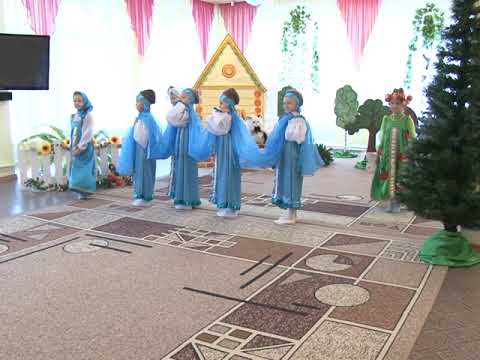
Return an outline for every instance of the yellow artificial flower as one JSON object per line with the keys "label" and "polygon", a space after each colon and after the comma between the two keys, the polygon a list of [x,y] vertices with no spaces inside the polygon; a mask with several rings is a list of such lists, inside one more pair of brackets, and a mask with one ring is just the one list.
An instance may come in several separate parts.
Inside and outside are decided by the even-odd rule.
{"label": "yellow artificial flower", "polygon": [[51,144],[47,142],[43,142],[41,145],[40,152],[43,155],[49,155],[51,153],[52,149],[52,148]]}
{"label": "yellow artificial flower", "polygon": [[116,136],[112,136],[110,139],[110,144],[115,145],[117,145],[121,144],[121,140],[120,137]]}

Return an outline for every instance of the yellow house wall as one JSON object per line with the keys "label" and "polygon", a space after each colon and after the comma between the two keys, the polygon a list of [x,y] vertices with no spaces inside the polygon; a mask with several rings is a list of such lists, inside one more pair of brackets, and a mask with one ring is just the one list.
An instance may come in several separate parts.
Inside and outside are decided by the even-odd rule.
{"label": "yellow house wall", "polygon": [[[248,72],[235,53],[230,45],[227,45],[218,58],[203,81],[199,86],[202,110],[201,114],[204,119],[211,114],[214,107],[218,106],[220,94],[226,89],[232,87],[236,89],[240,97],[240,102],[237,109],[240,114],[243,110],[247,116],[255,114],[255,93],[257,86]],[[232,64],[236,71],[234,76],[230,78],[226,78],[222,73],[222,67],[227,64]],[[259,99],[262,103],[260,107],[262,110],[261,114],[263,117],[264,111],[264,93]]]}

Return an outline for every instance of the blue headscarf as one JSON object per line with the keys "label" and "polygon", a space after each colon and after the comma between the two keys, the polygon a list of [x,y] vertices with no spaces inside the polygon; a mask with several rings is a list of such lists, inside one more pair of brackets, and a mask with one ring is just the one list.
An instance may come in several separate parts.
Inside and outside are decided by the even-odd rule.
{"label": "blue headscarf", "polygon": [[82,108],[77,110],[79,115],[82,120],[86,117],[87,114],[93,110],[93,106],[85,93],[79,91],[75,91],[73,95],[74,96],[78,95],[81,96],[84,104]]}
{"label": "blue headscarf", "polygon": [[189,105],[193,105],[198,103],[198,98],[197,96],[191,88],[187,88],[181,91],[186,94],[189,98]]}
{"label": "blue headscarf", "polygon": [[231,112],[235,112],[235,104],[234,100],[227,96],[222,94],[220,97],[220,101],[226,103],[228,105]]}
{"label": "blue headscarf", "polygon": [[303,101],[297,93],[292,91],[287,91],[284,96],[285,97],[290,97],[294,99],[296,103],[297,107],[296,106],[296,111],[300,112],[301,110],[301,106],[303,105]]}
{"label": "blue headscarf", "polygon": [[136,99],[137,101],[142,102],[143,102],[144,106],[144,112],[150,112],[151,104],[149,100],[143,96],[144,95],[138,94]]}
{"label": "blue headscarf", "polygon": [[[147,159],[156,159],[155,154],[160,149],[163,147],[163,142],[161,129],[150,112],[150,108],[151,104],[150,101],[140,94],[137,97],[137,101],[142,101],[144,104],[144,110],[138,114],[137,121],[142,121],[147,129],[149,137],[147,147],[145,150]],[[133,175],[135,158],[136,144],[133,134],[134,132],[134,126],[131,126],[128,131],[122,142],[122,149],[119,161],[118,170],[119,174],[129,176]]]}

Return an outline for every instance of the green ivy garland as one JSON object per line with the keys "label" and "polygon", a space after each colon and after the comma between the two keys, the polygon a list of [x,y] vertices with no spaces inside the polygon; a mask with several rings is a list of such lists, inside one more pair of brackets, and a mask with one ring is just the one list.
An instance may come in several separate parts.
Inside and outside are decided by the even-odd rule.
{"label": "green ivy garland", "polygon": [[[412,23],[413,29],[413,36],[409,45],[409,53],[406,66],[407,68],[404,83],[404,88],[410,88],[412,81],[412,66],[414,53],[418,50],[420,37],[423,39],[423,48],[428,49],[432,49],[435,43],[439,41],[443,30],[445,21],[444,14],[434,3],[429,2],[423,8],[417,9]],[[426,58],[428,69],[431,59]]]}
{"label": "green ivy garland", "polygon": [[[281,42],[282,46],[282,52],[284,56],[284,65],[292,61],[297,53],[303,54],[307,49],[298,49],[299,45],[305,47],[305,44],[300,44],[301,36],[307,34],[307,29],[312,20],[310,14],[306,11],[305,6],[297,5],[290,13],[290,20],[284,22],[282,33],[282,38]],[[313,52],[312,59],[310,78],[314,92],[318,92],[319,88],[319,69],[318,36],[318,24],[315,20],[313,24],[313,43],[312,48]],[[285,72],[282,76],[282,80],[285,80]],[[284,69],[284,71],[291,71],[291,69]]]}
{"label": "green ivy garland", "polygon": [[318,43],[318,24],[316,21],[314,24],[313,52],[312,65],[311,79],[314,91],[317,92],[319,91],[319,64]]}

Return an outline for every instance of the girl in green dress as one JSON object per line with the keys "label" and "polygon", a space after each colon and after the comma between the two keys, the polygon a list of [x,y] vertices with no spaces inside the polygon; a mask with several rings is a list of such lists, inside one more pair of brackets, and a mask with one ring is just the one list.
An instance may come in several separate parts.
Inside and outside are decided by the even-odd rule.
{"label": "girl in green dress", "polygon": [[411,117],[405,114],[405,109],[412,98],[411,96],[405,96],[403,89],[395,89],[391,94],[387,94],[386,99],[392,113],[384,117],[381,126],[381,140],[377,152],[377,166],[372,183],[371,192],[371,199],[379,201],[384,201],[389,200],[388,212],[400,213],[400,204],[396,198],[396,194],[398,190],[397,183],[398,175],[402,170],[408,160],[406,153],[407,148],[411,140],[416,137],[416,132],[414,123]]}

